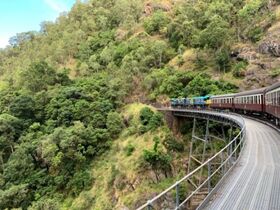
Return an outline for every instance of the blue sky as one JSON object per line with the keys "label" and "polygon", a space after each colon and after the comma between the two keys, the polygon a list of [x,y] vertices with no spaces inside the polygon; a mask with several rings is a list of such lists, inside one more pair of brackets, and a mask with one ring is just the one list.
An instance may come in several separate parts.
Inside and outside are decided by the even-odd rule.
{"label": "blue sky", "polygon": [[44,21],[54,21],[58,17],[60,13],[65,11],[69,11],[75,2],[77,0],[0,0],[0,48],[5,47],[8,43],[9,38],[17,33],[36,30],[36,31],[40,30],[40,23]]}

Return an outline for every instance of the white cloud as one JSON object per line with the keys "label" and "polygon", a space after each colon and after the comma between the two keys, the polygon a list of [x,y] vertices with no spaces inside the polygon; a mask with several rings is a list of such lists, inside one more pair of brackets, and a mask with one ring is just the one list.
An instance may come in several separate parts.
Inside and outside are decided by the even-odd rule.
{"label": "white cloud", "polygon": [[50,8],[56,12],[60,13],[66,11],[67,9],[66,5],[62,2],[58,0],[44,0],[44,1]]}
{"label": "white cloud", "polygon": [[9,43],[9,39],[10,37],[9,36],[5,37],[2,37],[1,35],[0,40],[0,48],[5,48]]}

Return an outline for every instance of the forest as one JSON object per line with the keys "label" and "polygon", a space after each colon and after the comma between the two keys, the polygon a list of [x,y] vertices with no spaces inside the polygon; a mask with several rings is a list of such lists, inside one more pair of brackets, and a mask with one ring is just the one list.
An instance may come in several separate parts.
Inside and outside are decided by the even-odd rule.
{"label": "forest", "polygon": [[[81,1],[77,0],[70,12],[61,14],[55,22],[42,22],[40,31],[32,31],[20,33],[10,39],[10,46],[0,50],[0,209],[117,209],[123,207],[134,209],[138,205],[173,182],[177,177],[184,173],[184,169],[179,165],[188,144],[188,131],[182,136],[178,137],[167,127],[161,114],[152,107],[144,104],[160,104],[166,106],[170,98],[175,97],[200,96],[236,92],[241,88],[266,85],[252,79],[253,83],[248,83],[248,68],[252,65],[248,59],[236,57],[236,46],[245,46],[256,47],[267,35],[268,29],[280,21],[279,0],[163,0],[95,0]],[[279,68],[272,67],[261,74],[272,81],[280,75]]]}

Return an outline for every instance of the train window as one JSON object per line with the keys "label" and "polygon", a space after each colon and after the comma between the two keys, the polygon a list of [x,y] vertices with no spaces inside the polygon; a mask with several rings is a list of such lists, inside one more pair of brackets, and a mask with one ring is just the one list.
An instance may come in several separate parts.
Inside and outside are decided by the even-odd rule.
{"label": "train window", "polygon": [[280,104],[280,90],[276,93],[278,93],[278,107]]}

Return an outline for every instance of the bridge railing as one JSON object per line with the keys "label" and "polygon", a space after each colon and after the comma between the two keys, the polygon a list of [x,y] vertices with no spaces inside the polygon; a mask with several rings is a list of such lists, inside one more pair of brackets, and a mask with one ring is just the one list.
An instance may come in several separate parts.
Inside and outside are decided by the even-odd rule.
{"label": "bridge railing", "polygon": [[[244,141],[246,133],[245,122],[244,126],[240,128],[240,132],[223,148],[217,153],[213,156],[207,160],[194,170],[165,190],[153,198],[137,209],[138,210],[146,209],[150,210],[157,209],[173,209],[177,210],[186,208],[191,209],[195,208],[200,205],[215,188],[221,181],[223,177],[227,174],[237,161],[242,150],[244,145]],[[193,201],[193,206],[190,200],[195,198],[199,200],[197,204]],[[198,177],[202,177],[204,178],[198,182]]]}

